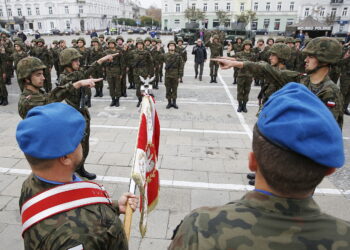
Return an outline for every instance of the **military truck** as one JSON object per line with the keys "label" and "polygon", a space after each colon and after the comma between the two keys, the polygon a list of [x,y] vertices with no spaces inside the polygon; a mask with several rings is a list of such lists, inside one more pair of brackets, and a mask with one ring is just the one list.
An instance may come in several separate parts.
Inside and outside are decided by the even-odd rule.
{"label": "military truck", "polygon": [[244,40],[248,39],[252,41],[253,45],[255,42],[255,32],[251,31],[236,29],[225,29],[224,31],[226,35],[225,37],[224,46],[228,45],[228,43],[234,43],[238,37],[242,38]]}
{"label": "military truck", "polygon": [[184,41],[185,43],[186,41],[189,45],[193,45],[195,42],[199,37],[199,29],[197,28],[192,29],[188,28],[189,29],[184,28],[186,29],[181,29],[179,33],[174,34],[174,40],[177,44],[178,37],[182,37]]}

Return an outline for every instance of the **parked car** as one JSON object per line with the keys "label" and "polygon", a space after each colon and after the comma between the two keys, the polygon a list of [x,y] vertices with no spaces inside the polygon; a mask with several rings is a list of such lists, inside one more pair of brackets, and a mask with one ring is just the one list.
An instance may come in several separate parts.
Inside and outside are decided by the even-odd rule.
{"label": "parked car", "polygon": [[62,35],[61,31],[58,29],[52,29],[50,30],[52,35]]}
{"label": "parked car", "polygon": [[42,32],[41,30],[41,35],[52,35],[52,34],[51,30],[43,30]]}
{"label": "parked car", "polygon": [[31,29],[25,29],[27,30],[23,30],[23,33],[27,36],[33,36],[34,35],[34,31]]}
{"label": "parked car", "polygon": [[74,30],[70,29],[65,29],[63,32],[64,35],[69,35],[74,34]]}
{"label": "parked car", "polygon": [[133,34],[134,32],[134,30],[132,29],[128,29],[127,32],[129,34]]}
{"label": "parked car", "polygon": [[259,29],[261,30],[257,30],[255,31],[256,35],[267,35],[268,34],[268,30],[266,29]]}

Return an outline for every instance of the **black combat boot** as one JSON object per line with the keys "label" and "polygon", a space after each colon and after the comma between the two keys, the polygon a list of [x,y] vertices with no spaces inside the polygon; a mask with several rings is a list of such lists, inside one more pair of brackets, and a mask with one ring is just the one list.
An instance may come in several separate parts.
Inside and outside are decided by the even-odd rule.
{"label": "black combat boot", "polygon": [[213,83],[214,82],[213,77],[214,76],[211,76],[211,80],[210,83]]}
{"label": "black combat boot", "polygon": [[123,97],[127,97],[127,93],[126,88],[123,92],[123,96],[122,94]]}
{"label": "black combat boot", "polygon": [[118,107],[120,106],[119,99],[120,98],[116,98],[115,101],[115,106]]}
{"label": "black combat boot", "polygon": [[255,179],[251,180],[249,180],[248,184],[252,186],[255,186]]}
{"label": "black combat boot", "polygon": [[99,97],[99,88],[97,88],[99,87],[95,88],[95,92],[96,90],[94,97]]}
{"label": "black combat boot", "polygon": [[247,109],[246,106],[247,102],[242,102],[242,111],[245,113],[247,113]]}
{"label": "black combat boot", "polygon": [[254,86],[260,86],[260,80],[255,79],[254,82]]}
{"label": "black combat boot", "polygon": [[247,177],[249,180],[254,180],[256,176],[255,173],[249,173],[248,172]]}
{"label": "black combat boot", "polygon": [[176,103],[176,99],[173,99],[172,107],[175,107],[173,108],[178,109],[178,105]]}
{"label": "black combat boot", "polygon": [[2,105],[3,101],[3,97],[0,97],[0,105]]}
{"label": "black combat boot", "polygon": [[136,107],[140,107],[142,100],[142,98],[140,97],[138,98],[138,102],[136,106]]}
{"label": "black combat boot", "polygon": [[116,98],[114,97],[112,97],[112,101],[110,105],[111,107],[114,106],[115,106],[116,102]]}
{"label": "black combat boot", "polygon": [[8,97],[3,97],[3,100],[1,105],[3,106],[7,106],[8,104]]}
{"label": "black combat boot", "polygon": [[103,87],[100,87],[99,92],[99,97],[103,97]]}
{"label": "black combat boot", "polygon": [[80,176],[86,178],[90,180],[92,180],[96,179],[96,174],[92,173],[89,173],[89,172],[85,170],[84,165],[76,171]]}
{"label": "black combat boot", "polygon": [[128,89],[132,89],[133,88],[132,85],[133,85],[130,81]]}
{"label": "black combat boot", "polygon": [[214,76],[213,79],[213,83],[217,83],[216,76]]}
{"label": "black combat boot", "polygon": [[154,87],[154,89],[158,89],[158,82],[155,82]]}
{"label": "black combat boot", "polygon": [[160,76],[160,78],[159,82],[162,82],[162,76]]}
{"label": "black combat boot", "polygon": [[171,99],[168,99],[168,103],[166,107],[166,109],[170,109],[172,106]]}
{"label": "black combat boot", "polygon": [[196,72],[195,77],[196,80],[198,75],[198,74]]}
{"label": "black combat boot", "polygon": [[243,107],[241,106],[243,105],[242,102],[239,101],[239,105],[237,111],[238,112],[242,112]]}
{"label": "black combat boot", "polygon": [[235,76],[234,79],[233,85],[237,84],[237,78]]}
{"label": "black combat boot", "polygon": [[180,83],[183,83],[183,80],[181,76],[180,81]]}
{"label": "black combat boot", "polygon": [[344,114],[349,116],[350,114],[349,110],[348,109],[348,105],[344,105]]}

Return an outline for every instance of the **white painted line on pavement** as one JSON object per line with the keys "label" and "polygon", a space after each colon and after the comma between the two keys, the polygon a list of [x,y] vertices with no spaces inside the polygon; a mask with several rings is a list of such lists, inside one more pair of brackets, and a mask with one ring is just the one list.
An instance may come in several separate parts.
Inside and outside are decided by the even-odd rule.
{"label": "white painted line on pavement", "polygon": [[236,100],[235,100],[230,92],[226,83],[221,76],[220,72],[219,74],[218,72],[218,76],[231,102],[232,108],[233,106],[234,111],[238,117],[239,120],[242,126],[246,132],[251,141],[252,139],[252,132],[248,125],[245,121],[244,117],[241,113],[237,112],[237,107]]}
{"label": "white painted line on pavement", "polygon": [[[164,187],[185,188],[192,188],[213,189],[217,190],[240,191],[249,191],[254,189],[254,187],[249,185],[235,184],[210,183],[204,182],[176,181],[178,180],[160,180],[160,184]],[[314,192],[318,194],[329,195],[350,195],[350,190],[344,190],[324,188],[317,188]],[[130,179],[126,177],[110,176],[102,176],[98,175],[96,180],[105,182],[120,183],[129,183]],[[28,169],[18,169],[4,168],[0,168],[0,173],[12,174],[25,175],[31,175],[32,171]]]}
{"label": "white painted line on pavement", "polygon": [[[161,128],[161,131],[178,132],[191,133],[216,134],[241,134],[243,135],[247,133],[243,131],[233,131],[213,130],[207,130],[195,129],[191,129],[171,128]],[[119,129],[134,130],[138,130],[138,127],[124,126],[104,125],[93,125],[89,126],[92,128],[96,128],[115,129]]]}

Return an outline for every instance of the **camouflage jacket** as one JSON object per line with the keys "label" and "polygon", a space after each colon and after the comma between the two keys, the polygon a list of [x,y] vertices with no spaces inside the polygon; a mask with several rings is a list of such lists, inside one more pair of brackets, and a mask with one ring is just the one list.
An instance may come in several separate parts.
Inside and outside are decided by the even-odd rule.
{"label": "camouflage jacket", "polygon": [[297,52],[295,48],[293,48],[295,47],[291,48],[291,54],[290,58],[286,61],[286,68],[289,70],[296,70],[296,66]]}
{"label": "camouflage jacket", "polygon": [[152,57],[155,67],[156,67],[163,63],[163,57],[164,53],[163,53],[161,48],[158,52],[156,45],[155,47],[153,47],[150,53],[151,53]]}
{"label": "camouflage jacket", "polygon": [[51,51],[49,50],[45,47],[34,47],[30,52],[30,54],[31,56],[39,58],[48,68],[51,68],[53,64],[53,59]]}
{"label": "camouflage jacket", "polygon": [[179,54],[182,58],[183,63],[185,63],[187,60],[187,54],[186,47],[181,46],[183,47],[176,46],[175,52]]}
{"label": "camouflage jacket", "polygon": [[18,111],[21,118],[24,119],[26,116],[29,110],[37,106],[40,106],[55,102],[59,102],[63,101],[70,92],[74,92],[75,90],[72,84],[68,84],[61,86],[57,87],[50,92],[51,93],[46,93],[42,90],[40,89],[38,93],[36,93],[32,91],[25,88],[24,89],[24,90],[20,96],[18,106]]}
{"label": "camouflage jacket", "polygon": [[79,58],[80,64],[80,68],[81,66],[84,70],[89,64],[90,58],[89,60],[90,53],[90,49],[85,47],[81,48],[76,48],[78,52],[83,56]]}
{"label": "camouflage jacket", "polygon": [[[243,51],[236,53],[233,57],[237,58],[238,60],[247,61],[256,61],[256,54],[252,52],[245,52],[243,49]],[[249,71],[244,68],[240,69],[239,68],[238,75],[240,77],[252,77],[252,75]]]}
{"label": "camouflage jacket", "polygon": [[115,55],[112,62],[106,62],[102,65],[104,65],[106,69],[107,76],[122,75],[125,70],[126,66],[126,64],[124,58],[124,52],[120,50],[116,50],[109,49],[105,50],[105,55],[119,53],[116,57]]}
{"label": "camouflage jacket", "polygon": [[133,69],[133,74],[137,76],[137,77],[140,75],[144,77],[151,76],[155,75],[154,74],[154,66],[153,59],[149,51],[147,50],[142,50],[137,49],[133,50],[131,55],[130,58],[130,63]]}
{"label": "camouflage jacket", "polygon": [[222,44],[218,42],[219,43],[213,43],[209,41],[209,42],[206,43],[205,46],[210,48],[211,53],[210,58],[214,58],[216,57],[223,56],[223,48]]}
{"label": "camouflage jacket", "polygon": [[340,63],[341,67],[341,74],[343,77],[350,78],[350,57],[349,57],[345,59],[341,59]]}
{"label": "camouflage jacket", "polygon": [[[298,82],[303,84],[311,90],[314,94],[318,96],[323,103],[328,107],[331,112],[341,128],[343,124],[343,102],[341,94],[339,89],[337,85],[332,82],[328,76],[319,84],[313,84],[310,80],[310,76],[294,71],[287,70],[274,67],[264,62],[258,63],[244,62],[244,66],[248,71],[252,73],[254,77],[259,78],[259,77],[265,79],[265,84],[262,90],[263,92],[263,103],[265,103],[269,97],[271,95],[275,92],[281,88],[286,84],[290,82]],[[334,102],[335,106],[329,104]]]}
{"label": "camouflage jacket", "polygon": [[20,60],[26,57],[28,57],[28,54],[27,53],[23,51],[20,53],[19,54],[16,50],[12,55],[12,59],[14,64],[14,69],[16,70],[17,65]]}
{"label": "camouflage jacket", "polygon": [[243,49],[243,44],[239,44],[235,43],[234,45],[233,43],[233,49],[235,53],[241,52]]}
{"label": "camouflage jacket", "polygon": [[104,56],[104,52],[100,46],[97,50],[93,47],[91,47],[89,51],[89,55],[88,59],[89,57],[88,65],[92,65],[93,63],[94,62],[98,60]]}
{"label": "camouflage jacket", "polygon": [[258,61],[262,61],[264,60],[263,55],[264,55],[263,51],[264,53],[264,48],[261,48],[256,46],[256,47],[253,48],[253,52],[256,56],[256,60]]}
{"label": "camouflage jacket", "polygon": [[253,191],[248,193],[240,200],[231,202],[226,205],[217,207],[205,207],[194,210],[189,215],[185,217],[178,229],[169,248],[171,250],[182,250],[189,249],[193,250],[220,249],[272,250],[294,250],[325,249],[329,250],[334,249],[341,250],[350,249],[350,224],[337,218],[328,215],[321,212],[319,207],[312,198],[299,200],[276,197]]}
{"label": "camouflage jacket", "polygon": [[183,64],[182,57],[177,53],[172,54],[170,53],[166,53],[165,55],[164,53],[165,71],[165,77],[174,78],[180,78],[180,77],[183,73]]}
{"label": "camouflage jacket", "polygon": [[296,57],[295,66],[295,70],[301,73],[305,72],[305,60],[306,56],[302,54],[302,51],[300,50],[296,50]]}
{"label": "camouflage jacket", "polygon": [[53,59],[53,63],[55,64],[59,63],[59,54],[60,50],[59,47],[55,47],[57,48],[52,48],[50,49]]}
{"label": "camouflage jacket", "polygon": [[[96,204],[78,208],[52,216],[34,225],[25,232],[23,236],[24,240],[24,245],[26,250],[50,250],[70,249],[81,245],[85,249],[103,250],[116,249],[128,249],[128,243],[124,232],[122,223],[118,216],[118,211],[114,206],[103,204]],[[21,195],[19,202],[20,207],[29,199],[39,193],[58,185],[42,181],[32,174],[24,181],[22,186]]]}

